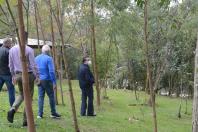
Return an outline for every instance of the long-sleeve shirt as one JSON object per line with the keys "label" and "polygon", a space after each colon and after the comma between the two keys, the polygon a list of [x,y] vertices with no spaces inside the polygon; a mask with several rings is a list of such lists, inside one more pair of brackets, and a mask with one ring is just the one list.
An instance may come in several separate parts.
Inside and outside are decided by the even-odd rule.
{"label": "long-sleeve shirt", "polygon": [[3,46],[1,47],[0,48],[0,75],[11,75],[8,65],[9,63],[9,49]]}
{"label": "long-sleeve shirt", "polygon": [[48,55],[43,53],[43,54],[38,55],[35,60],[38,68],[40,79],[41,80],[51,80],[54,85],[56,85],[56,83],[55,70],[53,61],[52,57],[51,57]]}
{"label": "long-sleeve shirt", "polygon": [[[20,49],[19,45],[16,45],[12,47],[9,52],[9,65],[10,71],[13,77],[17,72],[22,72],[22,65],[20,57],[21,56],[20,53]],[[27,64],[28,72],[34,72],[32,73],[36,76],[34,77],[38,77],[38,71],[36,66],[34,54],[34,50],[28,46],[26,46],[25,49],[25,54],[27,58]]]}
{"label": "long-sleeve shirt", "polygon": [[79,69],[78,76],[79,82],[81,89],[83,89],[87,88],[92,87],[92,86],[94,83],[94,77],[90,70],[89,66],[86,64],[81,64]]}

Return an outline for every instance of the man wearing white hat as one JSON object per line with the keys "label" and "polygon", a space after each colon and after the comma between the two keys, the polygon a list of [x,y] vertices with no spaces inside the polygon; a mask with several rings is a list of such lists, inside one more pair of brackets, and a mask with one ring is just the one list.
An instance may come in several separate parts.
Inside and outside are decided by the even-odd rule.
{"label": "man wearing white hat", "polygon": [[56,118],[60,118],[60,116],[56,111],[55,99],[54,94],[54,89],[56,89],[56,83],[55,70],[53,60],[51,56],[50,55],[50,50],[51,50],[49,46],[48,45],[44,45],[42,48],[42,54],[38,55],[35,60],[37,65],[40,77],[40,83],[38,86],[38,103],[39,107],[38,114],[37,118],[43,118],[43,112],[44,100],[45,92],[46,92],[49,98],[49,100],[51,111],[51,116],[49,117]]}

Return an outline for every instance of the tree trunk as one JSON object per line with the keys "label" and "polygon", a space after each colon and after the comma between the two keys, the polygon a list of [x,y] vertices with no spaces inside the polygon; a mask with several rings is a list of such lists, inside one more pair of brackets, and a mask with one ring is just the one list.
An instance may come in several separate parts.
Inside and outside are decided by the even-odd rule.
{"label": "tree trunk", "polygon": [[63,106],[64,104],[65,106],[63,95],[62,81],[63,79],[63,73],[62,60],[62,56],[63,56],[61,53],[60,60],[60,70],[58,74],[59,74],[60,87],[61,97]]}
{"label": "tree trunk", "polygon": [[19,23],[20,39],[21,40],[19,44],[21,53],[22,70],[23,89],[24,95],[25,106],[26,116],[27,114],[28,130],[30,132],[34,132],[36,131],[35,128],[33,115],[32,106],[32,100],[30,95],[29,86],[29,78],[27,66],[27,62],[25,54],[25,40],[24,36],[25,32],[24,27],[23,15],[22,0],[18,0],[18,7]]}
{"label": "tree trunk", "polygon": [[154,132],[157,132],[157,120],[156,115],[155,100],[155,95],[153,85],[151,71],[151,67],[149,58],[149,54],[148,39],[148,33],[147,29],[148,25],[148,11],[147,13],[148,7],[147,8],[148,4],[148,0],[145,0],[144,11],[144,29],[145,45],[145,54],[146,58],[147,70],[147,74],[149,82],[150,94],[152,104],[153,116],[154,128]]}
{"label": "tree trunk", "polygon": [[[108,73],[109,68],[110,56],[111,47],[112,43],[111,38],[110,36],[110,41],[107,53],[106,61],[105,66],[105,75],[104,84],[107,83]],[[104,94],[103,98],[106,99],[108,99],[107,92],[107,85],[104,85]]]}
{"label": "tree trunk", "polygon": [[44,41],[46,41],[43,28],[40,15],[39,12],[37,5],[36,8],[39,22],[40,23],[40,27],[43,39],[44,44],[46,44],[46,42]]}
{"label": "tree trunk", "polygon": [[39,35],[38,24],[37,11],[37,4],[35,0],[34,3],[34,7],[35,19],[36,31],[37,35],[38,47],[40,53],[41,51],[39,39]]}
{"label": "tree trunk", "polygon": [[95,80],[96,85],[97,97],[97,105],[99,108],[100,104],[100,92],[99,85],[98,74],[97,63],[96,58],[97,60],[96,55],[96,42],[95,38],[96,40],[95,35],[95,25],[94,10],[94,2],[95,1],[91,0],[91,18],[92,16],[91,28],[92,38],[91,36],[92,40],[93,52],[93,60],[94,66]]}
{"label": "tree trunk", "polygon": [[[57,71],[56,60],[56,52],[55,45],[54,30],[53,23],[53,19],[52,14],[53,16],[52,11],[50,8],[50,20],[51,30],[52,44],[52,53],[53,59],[55,66],[55,71]],[[57,88],[56,90],[55,88],[54,92],[56,105],[58,105]]]}
{"label": "tree trunk", "polygon": [[[71,79],[70,70],[69,72],[69,67],[68,63],[69,65],[65,52],[64,47],[66,46],[64,45],[65,43],[63,35],[63,19],[59,19],[63,17],[57,16],[54,15],[54,16],[56,20],[59,32],[61,39],[61,52],[63,57],[65,69],[67,77],[68,84],[69,88],[69,92],[71,104],[73,117],[74,124],[75,130],[76,132],[80,132],[78,125],[78,121],[77,119],[75,106],[75,102],[73,94]],[[49,2],[50,9],[52,9],[52,7],[50,1]],[[60,1],[57,0],[58,4],[59,3],[58,5],[60,5]],[[58,9],[60,9],[60,6],[58,6]],[[63,15],[62,13],[59,15]]]}
{"label": "tree trunk", "polygon": [[72,108],[73,118],[75,129],[76,132],[80,132],[78,125],[77,119],[75,106],[75,102],[73,94],[71,79],[69,68],[67,57],[65,56],[64,47],[64,40],[62,31],[60,31],[61,40],[62,42],[62,47],[61,45],[63,56],[64,64],[66,72],[67,78],[69,89],[70,99]]}
{"label": "tree trunk", "polygon": [[197,37],[197,42],[196,46],[195,61],[195,66],[194,81],[194,93],[193,102],[193,106],[192,121],[192,132],[198,132],[198,34]]}

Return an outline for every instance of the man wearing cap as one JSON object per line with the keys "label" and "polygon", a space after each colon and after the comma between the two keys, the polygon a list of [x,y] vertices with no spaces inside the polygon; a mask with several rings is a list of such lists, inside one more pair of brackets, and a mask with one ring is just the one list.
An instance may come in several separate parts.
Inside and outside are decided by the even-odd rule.
{"label": "man wearing cap", "polygon": [[15,89],[13,84],[12,83],[12,77],[8,66],[9,60],[9,50],[11,47],[12,43],[11,39],[7,38],[5,38],[3,42],[3,44],[0,48],[0,92],[4,84],[5,83],[7,87],[9,96],[9,102],[11,107],[14,102],[15,100]]}
{"label": "man wearing cap", "polygon": [[44,100],[45,92],[47,93],[49,100],[50,107],[51,109],[51,113],[50,117],[55,118],[59,118],[61,117],[56,111],[55,99],[54,95],[54,91],[56,88],[56,83],[55,70],[53,60],[51,56],[50,55],[50,48],[48,45],[44,45],[42,48],[42,54],[38,55],[35,60],[38,67],[38,69],[40,77],[40,83],[38,86],[38,103],[39,107],[37,119],[38,117],[39,119],[43,118],[43,112]]}

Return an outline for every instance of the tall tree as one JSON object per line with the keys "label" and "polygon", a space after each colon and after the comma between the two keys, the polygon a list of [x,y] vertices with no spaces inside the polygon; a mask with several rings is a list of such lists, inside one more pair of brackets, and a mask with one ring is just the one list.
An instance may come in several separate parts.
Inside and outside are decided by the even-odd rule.
{"label": "tall tree", "polygon": [[97,56],[96,51],[96,44],[95,29],[95,23],[94,8],[94,0],[91,0],[91,19],[92,17],[91,21],[92,19],[91,24],[91,38],[92,42],[93,56],[93,60],[94,66],[93,64],[94,68],[95,80],[96,85],[97,97],[97,106],[100,106],[100,90],[99,85],[98,70],[97,63],[96,56],[97,58],[96,54]]}
{"label": "tall tree", "polygon": [[28,130],[30,132],[36,132],[36,131],[35,127],[34,122],[32,107],[32,100],[30,95],[29,86],[29,81],[27,65],[27,59],[25,53],[25,46],[26,48],[25,40],[24,35],[25,37],[25,32],[23,16],[23,2],[22,0],[18,0],[18,9],[19,23],[19,27],[20,39],[19,43],[21,55],[22,68],[22,72],[23,88],[24,96],[25,106],[26,116],[27,114]]}
{"label": "tall tree", "polygon": [[37,3],[38,2],[34,1],[34,12],[35,22],[36,28],[37,40],[39,52],[41,52],[41,49],[39,39],[40,41],[39,36],[39,31],[38,22],[37,9]]}
{"label": "tall tree", "polygon": [[[64,64],[67,77],[67,80],[69,88],[70,102],[71,102],[72,112],[74,124],[74,127],[76,132],[80,132],[80,130],[78,126],[78,122],[76,114],[75,104],[75,100],[74,99],[72,86],[71,77],[70,69],[67,57],[65,51],[65,42],[63,34],[63,14],[62,12],[57,14],[56,16],[54,12],[53,13],[54,17],[56,21],[58,28],[61,39],[61,53],[63,56],[63,60]],[[60,6],[61,1],[59,0],[57,0],[57,8],[58,10],[62,9],[61,11],[65,11],[63,9],[64,8]],[[52,10],[52,8],[51,3],[52,2],[48,1],[50,8],[51,12]]]}
{"label": "tall tree", "polygon": [[148,2],[150,1],[146,0],[143,2],[145,2],[144,5],[144,33],[145,49],[146,64],[147,66],[147,75],[149,83],[150,93],[152,106],[153,110],[153,114],[154,128],[154,132],[157,132],[157,122],[156,115],[155,100],[155,96],[153,84],[151,72],[151,68],[149,56],[149,51],[148,36]]}
{"label": "tall tree", "polygon": [[196,46],[195,59],[195,66],[194,70],[195,68],[194,75],[194,91],[193,106],[192,121],[192,132],[198,132],[198,34],[197,36],[197,42]]}

